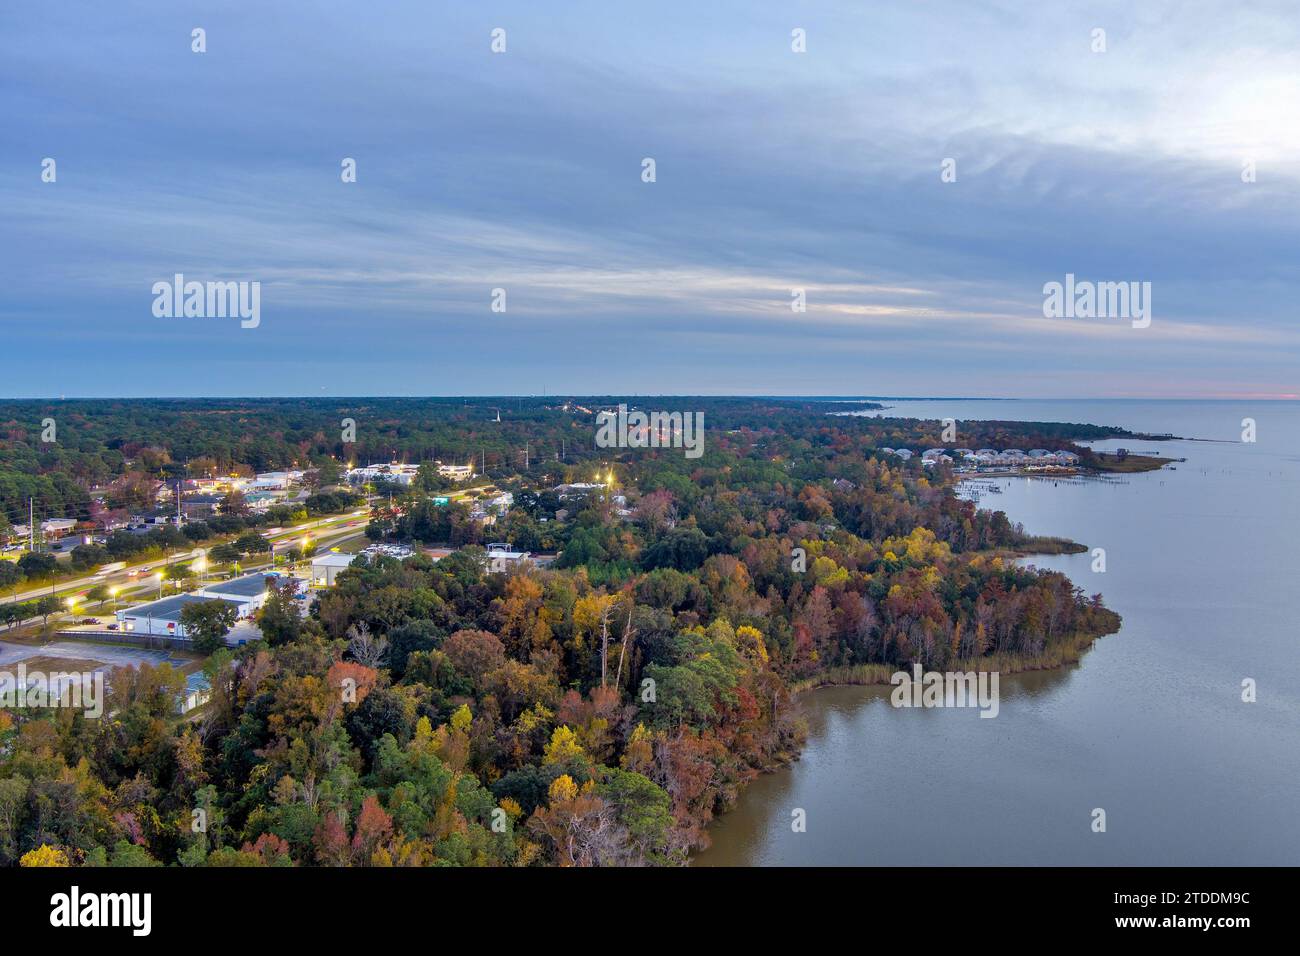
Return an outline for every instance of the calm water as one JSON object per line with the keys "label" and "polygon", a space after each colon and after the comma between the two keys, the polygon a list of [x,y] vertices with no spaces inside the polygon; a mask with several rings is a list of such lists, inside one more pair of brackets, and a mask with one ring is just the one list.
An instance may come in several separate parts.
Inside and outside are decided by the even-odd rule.
{"label": "calm water", "polygon": [[[1091,555],[1035,558],[1031,563],[1064,571],[1090,594],[1098,590],[1125,619],[1121,632],[1100,639],[1077,667],[1002,679],[1000,716],[981,720],[975,710],[895,710],[883,688],[830,688],[803,696],[811,737],[799,763],[757,781],[711,829],[714,845],[696,859],[699,865],[990,864],[1297,865],[1300,857],[1300,627],[1296,598],[1300,569],[1300,406],[1289,402],[1097,402],[899,402],[886,415],[1089,422],[1224,441],[1104,442],[1188,459],[1169,470],[1105,481],[1000,480],[1003,494],[984,496],[981,506],[1000,508],[1032,533],[1061,534],[1106,551],[1107,573],[1093,573]],[[1258,683],[1258,703],[1241,702],[1241,681],[1249,676]],[[1239,442],[1243,417],[1257,420],[1257,443]],[[1091,833],[1091,810],[1106,809],[1107,833]],[[807,832],[791,832],[791,811],[806,810]]]}

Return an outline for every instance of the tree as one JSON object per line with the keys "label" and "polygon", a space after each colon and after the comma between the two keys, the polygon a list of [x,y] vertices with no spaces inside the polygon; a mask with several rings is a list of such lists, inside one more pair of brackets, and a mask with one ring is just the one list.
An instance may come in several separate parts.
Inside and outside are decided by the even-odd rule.
{"label": "tree", "polygon": [[302,632],[302,620],[294,594],[294,586],[291,582],[281,587],[272,585],[268,599],[258,615],[258,624],[263,636],[272,646],[276,646],[296,641]]}
{"label": "tree", "polygon": [[0,778],[0,865],[12,865],[17,845],[18,825],[25,811],[30,781],[19,773],[10,777]]}
{"label": "tree", "polygon": [[24,854],[20,860],[20,867],[66,867],[70,866],[66,853],[61,849],[44,844]]}
{"label": "tree", "polygon": [[385,660],[388,650],[388,640],[384,637],[376,637],[371,633],[368,625],[364,621],[358,623],[349,629],[348,634],[349,639],[348,650],[356,662],[368,668],[376,668]]}
{"label": "tree", "polygon": [[557,863],[562,866],[587,866],[616,865],[624,860],[626,833],[618,824],[614,810],[596,793],[591,782],[580,788],[568,774],[556,778],[549,790],[547,807],[536,810],[528,822],[528,829],[540,837],[549,845]]}
{"label": "tree", "polygon": [[14,586],[20,583],[24,579],[24,575],[15,562],[4,560],[0,560],[0,588],[6,588]]}
{"label": "tree", "polygon": [[234,546],[242,553],[247,554],[265,553],[272,551],[272,544],[258,532],[250,531],[243,534],[234,542]]}
{"label": "tree", "polygon": [[208,554],[211,561],[216,564],[231,564],[239,561],[242,553],[238,547],[229,543],[222,543],[211,548]]}
{"label": "tree", "polygon": [[180,621],[185,633],[190,639],[195,649],[201,653],[210,654],[226,646],[224,639],[237,620],[237,611],[234,605],[224,600],[213,600],[187,604],[182,608]]}
{"label": "tree", "polygon": [[671,800],[667,792],[642,774],[625,770],[609,769],[595,792],[616,809],[617,821],[627,832],[635,863],[669,863],[669,835],[674,823],[670,808]]}
{"label": "tree", "polygon": [[405,672],[410,655],[416,652],[434,649],[440,646],[446,634],[430,620],[416,620],[392,629],[387,635],[389,642],[389,666],[395,679],[400,679]]}
{"label": "tree", "polygon": [[48,625],[48,619],[50,614],[55,614],[62,610],[62,605],[56,596],[50,595],[45,595],[36,602],[35,612],[42,615],[43,622],[43,626]]}
{"label": "tree", "polygon": [[108,865],[112,867],[121,868],[125,867],[134,868],[161,867],[162,863],[152,857],[144,847],[135,845],[125,840],[118,840],[109,856]]}
{"label": "tree", "polygon": [[352,850],[355,861],[363,865],[370,863],[376,852],[393,836],[393,818],[381,807],[376,796],[372,794],[365,797],[357,821],[356,828],[352,843]]}
{"label": "tree", "polygon": [[226,497],[222,503],[221,508],[222,513],[228,515],[243,517],[249,513],[250,509],[242,492],[238,490],[233,490]]}
{"label": "tree", "polygon": [[18,567],[28,579],[44,577],[54,574],[58,566],[57,560],[53,555],[37,552],[28,552],[17,561]]}
{"label": "tree", "polygon": [[83,544],[72,548],[70,564],[76,570],[86,570],[107,562],[110,554],[104,547],[93,544]]}

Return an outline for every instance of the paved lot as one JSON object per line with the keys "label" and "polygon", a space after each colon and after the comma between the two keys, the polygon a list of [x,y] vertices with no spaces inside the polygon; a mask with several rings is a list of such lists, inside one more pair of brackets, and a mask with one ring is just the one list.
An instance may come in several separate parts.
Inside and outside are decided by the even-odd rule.
{"label": "paved lot", "polygon": [[158,664],[169,661],[176,667],[190,662],[188,658],[175,657],[169,651],[66,640],[57,640],[45,645],[21,645],[0,641],[0,668],[15,665],[20,661],[33,658],[53,658],[82,661],[93,661],[102,665],[99,669],[122,666],[137,666],[142,663]]}

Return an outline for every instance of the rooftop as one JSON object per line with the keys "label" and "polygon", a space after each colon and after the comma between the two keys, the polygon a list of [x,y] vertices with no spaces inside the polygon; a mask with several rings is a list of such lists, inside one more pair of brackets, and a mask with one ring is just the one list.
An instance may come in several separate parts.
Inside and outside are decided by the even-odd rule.
{"label": "rooftop", "polygon": [[206,585],[202,590],[207,592],[225,595],[230,594],[253,598],[260,595],[267,589],[266,580],[269,576],[261,571],[225,581]]}
{"label": "rooftop", "polygon": [[238,609],[238,602],[192,594],[180,594],[132,607],[119,612],[123,617],[152,619],[179,623],[182,609],[187,605],[215,600],[222,600]]}

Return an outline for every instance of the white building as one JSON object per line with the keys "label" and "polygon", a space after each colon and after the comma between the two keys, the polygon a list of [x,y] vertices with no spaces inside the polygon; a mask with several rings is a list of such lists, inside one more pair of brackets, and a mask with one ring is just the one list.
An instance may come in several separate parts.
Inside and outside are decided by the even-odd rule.
{"label": "white building", "polygon": [[[187,635],[181,621],[181,613],[185,606],[221,599],[196,593],[175,595],[116,612],[116,617],[122,631],[127,634],[136,634],[186,639]],[[246,617],[250,613],[246,604],[233,601],[225,601],[235,608],[237,616]]]}
{"label": "white building", "polygon": [[268,597],[267,579],[272,576],[258,572],[207,586],[195,592],[170,596],[116,612],[116,618],[123,632],[184,639],[188,637],[181,622],[181,612],[187,605],[221,599],[235,609],[238,620],[248,620],[265,604]]}
{"label": "white building", "polygon": [[194,673],[187,677],[186,686],[178,701],[178,709],[182,715],[208,702],[211,696],[211,685],[207,678],[201,673]]}
{"label": "white building", "polygon": [[299,471],[278,471],[258,474],[255,479],[247,482],[246,487],[251,490],[263,491],[287,489],[291,485],[300,481],[303,473]]}
{"label": "white building", "polygon": [[357,554],[351,554],[330,552],[316,557],[311,560],[311,586],[316,587],[330,587],[334,585],[337,575],[350,566],[356,560]]}
{"label": "white building", "polygon": [[358,468],[350,469],[347,474],[347,480],[353,484],[362,484],[375,481],[387,481],[406,486],[411,485],[418,472],[418,465],[406,464],[393,462],[384,464],[373,464]]}
{"label": "white building", "polygon": [[209,598],[220,598],[240,604],[243,609],[240,616],[247,617],[264,605],[269,597],[268,579],[281,586],[294,579],[260,572],[256,572],[225,581],[207,585],[194,594]]}
{"label": "white building", "polygon": [[493,573],[503,573],[512,567],[530,559],[531,553],[511,550],[499,547],[489,547],[487,552],[488,570]]}
{"label": "white building", "polygon": [[436,462],[439,475],[453,480],[458,482],[470,479],[474,477],[474,473],[472,465],[447,465],[439,461]]}
{"label": "white building", "polygon": [[582,497],[605,487],[602,483],[575,482],[558,485],[553,489],[561,500],[577,497]]}

